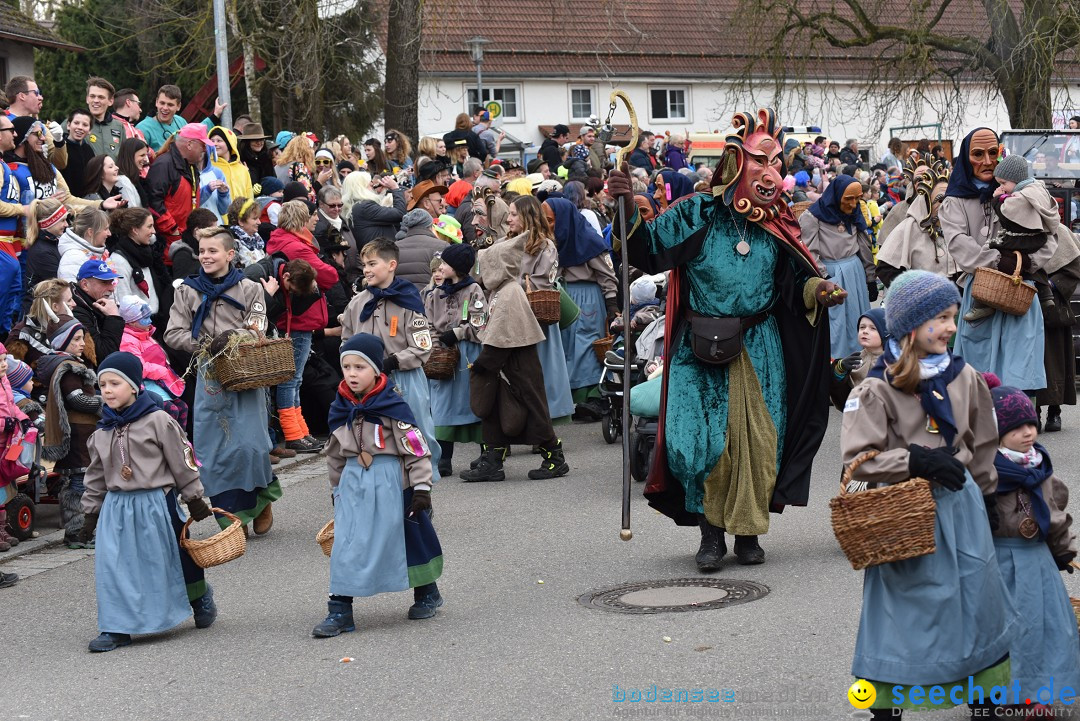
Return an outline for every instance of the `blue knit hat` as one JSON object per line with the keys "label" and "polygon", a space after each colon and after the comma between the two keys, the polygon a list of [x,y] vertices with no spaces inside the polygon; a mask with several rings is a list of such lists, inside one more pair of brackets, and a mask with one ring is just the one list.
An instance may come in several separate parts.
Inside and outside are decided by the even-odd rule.
{"label": "blue knit hat", "polygon": [[1010,431],[1028,424],[1038,426],[1038,417],[1030,398],[1022,391],[1016,388],[1008,386],[999,386],[991,390],[997,422],[999,438]]}
{"label": "blue knit hat", "polygon": [[257,189],[253,189],[256,195],[270,196],[277,192],[284,191],[284,185],[281,180],[273,176],[266,176],[256,185]]}
{"label": "blue knit hat", "polygon": [[859,322],[863,318],[867,318],[874,324],[883,345],[891,337],[886,320],[886,311],[882,308],[873,308],[859,317]]}
{"label": "blue knit hat", "polygon": [[340,358],[344,360],[345,356],[354,355],[359,357],[378,372],[382,373],[385,348],[383,341],[379,337],[366,333],[356,333],[340,346]]}
{"label": "blue knit hat", "polygon": [[143,367],[139,358],[130,352],[119,351],[110,354],[98,365],[97,373],[99,378],[107,372],[116,374],[132,386],[136,394],[140,392],[143,380]]}
{"label": "blue knit hat", "polygon": [[955,284],[945,277],[924,270],[910,270],[901,274],[894,280],[889,289],[886,302],[886,322],[889,331],[894,338],[901,339],[951,305],[960,303],[961,298]]}

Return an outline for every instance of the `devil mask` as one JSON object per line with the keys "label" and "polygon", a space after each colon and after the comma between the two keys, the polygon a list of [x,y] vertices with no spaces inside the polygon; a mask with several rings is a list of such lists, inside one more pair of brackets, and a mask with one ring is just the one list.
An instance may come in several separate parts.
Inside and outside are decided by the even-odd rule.
{"label": "devil mask", "polygon": [[732,120],[734,132],[726,136],[725,152],[720,165],[720,171],[714,174],[712,190],[734,211],[746,216],[748,220],[755,222],[779,216],[787,206],[782,194],[783,178],[786,173],[786,165],[783,155],[784,135],[773,110],[766,108],[758,111],[757,117],[747,112],[736,114]]}

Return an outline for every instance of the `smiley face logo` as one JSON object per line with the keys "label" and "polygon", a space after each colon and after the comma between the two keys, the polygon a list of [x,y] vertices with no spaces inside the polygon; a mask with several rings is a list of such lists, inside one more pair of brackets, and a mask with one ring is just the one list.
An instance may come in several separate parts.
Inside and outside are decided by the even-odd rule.
{"label": "smiley face logo", "polygon": [[849,689],[848,694],[848,699],[854,708],[859,709],[867,709],[873,704],[876,698],[876,688],[869,682],[859,678]]}

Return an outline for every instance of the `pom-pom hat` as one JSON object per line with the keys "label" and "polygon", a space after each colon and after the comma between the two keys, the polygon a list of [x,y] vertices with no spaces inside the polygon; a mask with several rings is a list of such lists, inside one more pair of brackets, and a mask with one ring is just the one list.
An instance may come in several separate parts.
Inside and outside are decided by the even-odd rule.
{"label": "pom-pom hat", "polygon": [[957,287],[947,278],[924,270],[909,270],[899,275],[890,286],[886,307],[886,322],[889,333],[897,339],[909,334],[950,306],[959,303],[961,299]]}

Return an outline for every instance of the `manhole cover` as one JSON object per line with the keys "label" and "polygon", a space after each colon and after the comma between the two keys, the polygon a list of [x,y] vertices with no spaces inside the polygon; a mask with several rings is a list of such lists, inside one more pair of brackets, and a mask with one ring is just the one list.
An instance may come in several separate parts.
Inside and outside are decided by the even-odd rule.
{"label": "manhole cover", "polygon": [[767,586],[750,581],[698,577],[631,583],[613,588],[589,592],[578,598],[579,603],[587,607],[608,611],[635,614],[647,614],[716,609],[756,600],[770,593]]}

